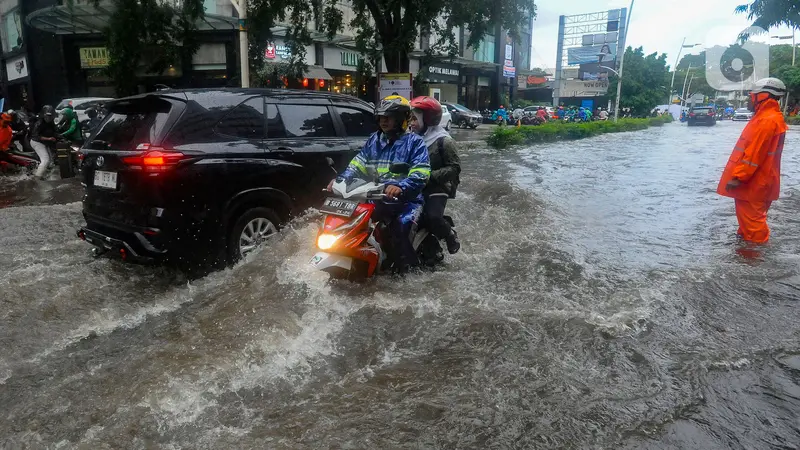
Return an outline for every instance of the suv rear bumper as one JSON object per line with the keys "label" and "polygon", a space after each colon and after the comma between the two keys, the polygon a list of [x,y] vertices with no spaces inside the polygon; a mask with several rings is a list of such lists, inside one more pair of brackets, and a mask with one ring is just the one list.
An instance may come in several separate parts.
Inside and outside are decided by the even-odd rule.
{"label": "suv rear bumper", "polygon": [[119,256],[126,261],[148,264],[156,261],[155,257],[148,255],[143,255],[136,251],[133,247],[123,240],[113,238],[89,229],[86,227],[81,227],[77,232],[78,237],[88,242],[97,248],[101,254],[109,252],[113,255]]}
{"label": "suv rear bumper", "polygon": [[150,263],[164,258],[167,252],[165,236],[160,229],[134,226],[115,222],[84,212],[84,217],[86,221],[86,225],[78,230],[78,237],[90,243],[104,253],[110,251],[128,261],[144,263]]}

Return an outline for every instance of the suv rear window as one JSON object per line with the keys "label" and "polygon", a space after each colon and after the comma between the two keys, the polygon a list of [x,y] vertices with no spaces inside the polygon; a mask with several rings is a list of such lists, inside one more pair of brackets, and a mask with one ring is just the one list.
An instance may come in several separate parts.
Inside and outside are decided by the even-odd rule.
{"label": "suv rear window", "polygon": [[122,107],[113,107],[107,118],[103,123],[101,128],[87,147],[91,149],[116,150],[126,151],[135,150],[138,145],[144,143],[152,143],[163,130],[169,116],[171,105],[166,101],[160,100],[129,104]]}
{"label": "suv rear window", "polygon": [[712,111],[712,108],[694,108],[693,107],[692,112],[697,113],[706,113],[706,114],[711,111]]}

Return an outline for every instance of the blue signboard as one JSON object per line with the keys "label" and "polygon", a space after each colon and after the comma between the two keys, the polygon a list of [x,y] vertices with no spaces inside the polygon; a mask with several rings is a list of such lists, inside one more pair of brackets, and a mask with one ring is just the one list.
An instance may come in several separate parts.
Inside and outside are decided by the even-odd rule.
{"label": "blue signboard", "polygon": [[590,111],[593,110],[594,100],[582,100],[580,106],[586,108],[590,110]]}
{"label": "blue signboard", "polygon": [[503,76],[506,77],[513,78],[516,76],[515,67],[505,66],[503,68]]}

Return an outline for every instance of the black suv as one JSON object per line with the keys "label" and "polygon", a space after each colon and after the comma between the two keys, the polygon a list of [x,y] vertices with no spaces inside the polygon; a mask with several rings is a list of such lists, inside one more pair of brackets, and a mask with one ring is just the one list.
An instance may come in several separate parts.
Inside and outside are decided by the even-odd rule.
{"label": "black suv", "polygon": [[87,190],[83,200],[83,214],[87,223],[77,234],[95,246],[95,253],[112,252],[127,260],[138,262],[161,260],[197,263],[232,263],[278,230],[292,215],[321,202],[323,189],[336,173],[343,170],[377,126],[371,106],[352,97],[321,92],[256,89],[204,89],[193,90],[162,91],[116,100],[107,104],[108,116],[81,150],[83,184]]}
{"label": "black suv", "polygon": [[712,126],[716,124],[716,112],[713,107],[705,106],[700,106],[696,107],[693,107],[689,112],[687,120],[687,126],[694,126],[701,125]]}

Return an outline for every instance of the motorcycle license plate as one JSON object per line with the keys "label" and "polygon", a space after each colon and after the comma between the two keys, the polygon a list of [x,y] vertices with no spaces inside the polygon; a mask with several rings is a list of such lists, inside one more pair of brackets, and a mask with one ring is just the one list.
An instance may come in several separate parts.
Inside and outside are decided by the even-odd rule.
{"label": "motorcycle license plate", "polygon": [[117,188],[117,172],[98,171],[94,171],[94,186],[115,189]]}
{"label": "motorcycle license plate", "polygon": [[346,217],[350,217],[353,213],[358,205],[358,202],[331,197],[327,197],[319,211],[324,213]]}

